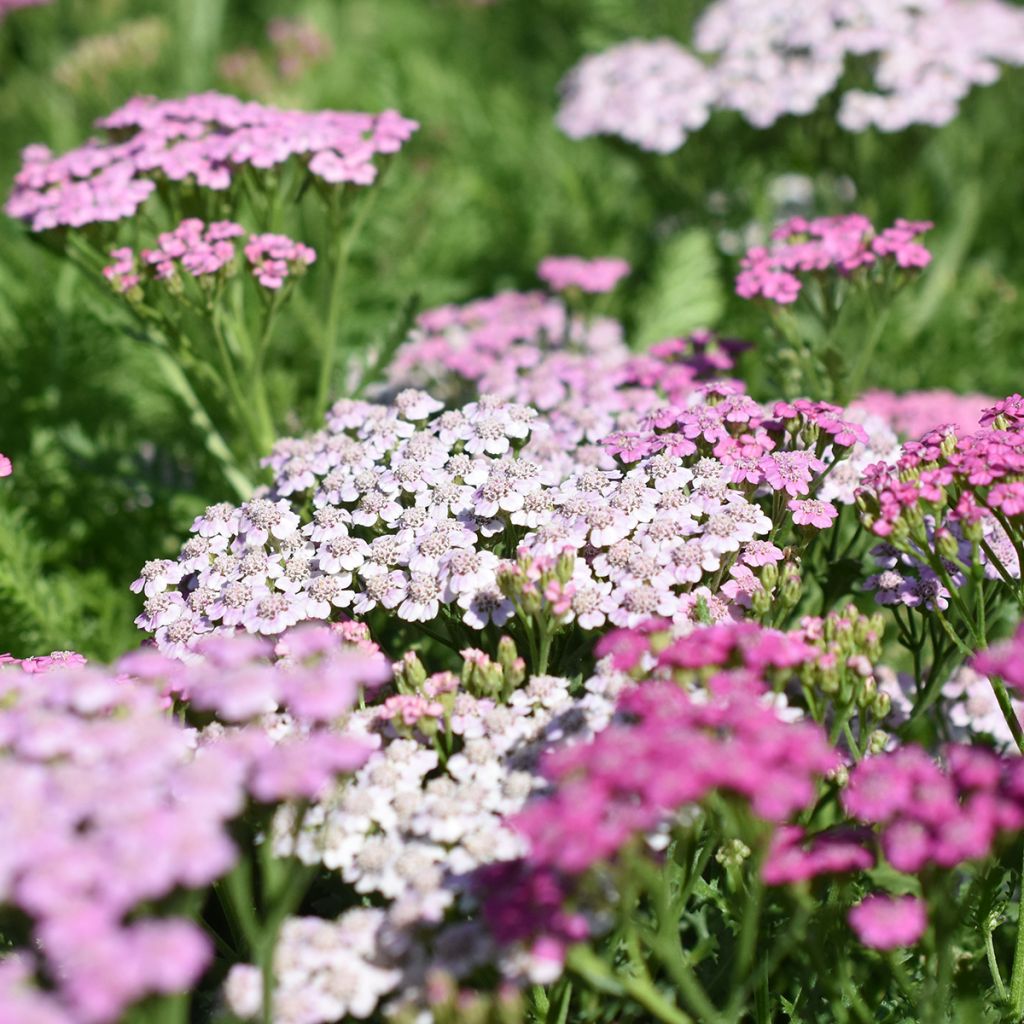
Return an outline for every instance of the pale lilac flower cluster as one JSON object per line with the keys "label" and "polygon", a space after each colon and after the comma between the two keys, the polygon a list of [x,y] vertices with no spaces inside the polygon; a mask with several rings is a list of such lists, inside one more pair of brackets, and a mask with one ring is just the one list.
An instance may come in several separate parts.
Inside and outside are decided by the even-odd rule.
{"label": "pale lilac flower cluster", "polygon": [[704,64],[672,40],[663,38],[654,40],[632,40],[581,60],[569,73],[561,84],[562,101],[557,117],[558,126],[570,137],[578,139],[600,134],[618,136],[647,150],[666,153],[679,149],[689,135],[706,124],[717,96],[717,89]]}
{"label": "pale lilac flower cluster", "polygon": [[877,233],[869,220],[858,213],[840,216],[809,219],[801,217],[790,218],[773,230],[771,245],[751,248],[741,260],[741,270],[736,279],[736,293],[747,300],[759,297],[784,305],[795,302],[804,286],[800,275],[837,274],[846,278],[868,267],[891,264],[904,270],[922,268],[930,262],[932,254],[916,239],[933,226],[930,222],[914,222],[898,219],[893,226]]}
{"label": "pale lilac flower cluster", "polygon": [[[361,617],[381,606],[408,621],[430,621],[447,609],[473,628],[507,621],[513,609],[497,588],[498,547],[525,525],[543,489],[538,463],[514,455],[530,433],[535,410],[485,396],[457,410],[437,415],[442,406],[423,392],[406,390],[389,407],[342,399],[328,413],[328,428],[306,439],[284,439],[267,461],[277,476],[273,493],[236,506],[216,505],[194,521],[194,534],[177,561],[148,562],[135,586],[146,591],[147,602],[137,624],[155,632],[162,649],[183,653],[204,633],[243,630],[274,635],[306,619],[328,619],[344,608]],[[312,520],[303,524],[297,510],[310,501]]]}
{"label": "pale lilac flower cluster", "polygon": [[[270,805],[294,798],[315,799],[338,774],[358,769],[374,751],[371,739],[338,733],[329,725],[348,713],[361,689],[391,675],[386,661],[351,648],[332,630],[308,629],[287,637],[288,657],[272,662],[273,646],[252,636],[207,642],[200,662],[186,667],[145,648],[123,658],[119,672],[82,667],[80,658],[52,655],[40,665],[0,668],[0,783],[8,797],[0,808],[0,904],[26,914],[32,925],[32,947],[18,950],[18,967],[3,963],[1,985],[15,988],[2,1008],[38,1005],[41,1020],[108,1024],[146,995],[188,991],[206,968],[211,952],[206,935],[191,921],[152,914],[177,889],[202,889],[231,869],[240,855],[226,828],[252,801]],[[169,697],[218,717],[199,733],[165,713]],[[37,971],[55,984],[44,993],[30,983]],[[273,732],[256,720],[275,712],[283,716]]]}
{"label": "pale lilac flower cluster", "polygon": [[872,89],[848,88],[842,93],[837,118],[842,128],[857,133],[873,126],[883,131],[900,131],[914,124],[942,125],[955,118],[961,102],[975,85],[992,85],[1000,76],[1000,65],[1024,65],[1024,11],[1002,0],[813,0],[796,5],[784,0],[713,0],[696,23],[693,41],[696,55],[672,40],[631,40],[581,60],[563,82],[558,124],[573,139],[608,133],[655,152],[668,153],[681,148],[690,133],[704,126],[714,110],[736,110],[756,128],[768,128],[785,115],[806,116],[839,87],[850,65],[862,67],[871,77]]}
{"label": "pale lilac flower cluster", "polygon": [[553,291],[559,292],[576,289],[586,293],[598,294],[612,291],[621,279],[629,274],[630,266],[625,260],[610,258],[587,260],[574,256],[550,256],[542,260],[537,269],[537,276]]}
{"label": "pale lilac flower cluster", "polygon": [[28,146],[5,209],[9,215],[26,222],[33,231],[117,221],[133,216],[155,189],[157,179],[218,191],[229,189],[237,173],[246,166],[264,172],[295,158],[310,175],[328,184],[372,184],[378,172],[375,158],[399,151],[418,126],[393,110],[377,115],[331,111],[311,112],[279,109],[212,92],[171,100],[137,97],[97,123],[107,137],[95,138],[59,157],[43,145]]}
{"label": "pale lilac flower cluster", "polygon": [[[196,218],[188,218],[172,230],[158,234],[156,249],[143,249],[138,255],[131,247],[119,247],[110,252],[114,262],[103,269],[104,276],[119,293],[128,294],[150,281],[170,282],[182,275],[198,279],[232,272],[236,258],[236,240],[247,234],[242,226],[232,221],[220,221],[207,224]],[[317,255],[312,248],[277,234],[251,234],[245,242],[243,251],[253,276],[261,286],[270,290],[280,289],[288,277],[314,263]]]}

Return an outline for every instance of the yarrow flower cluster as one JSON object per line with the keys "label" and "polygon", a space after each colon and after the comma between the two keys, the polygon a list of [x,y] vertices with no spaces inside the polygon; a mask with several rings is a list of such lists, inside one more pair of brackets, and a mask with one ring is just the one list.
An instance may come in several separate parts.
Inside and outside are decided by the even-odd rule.
{"label": "yarrow flower cluster", "polygon": [[[129,247],[118,247],[109,253],[115,262],[104,268],[103,274],[118,292],[124,294],[132,292],[149,281],[172,282],[182,274],[198,279],[231,272],[236,262],[236,239],[242,239],[246,232],[242,226],[229,220],[207,224],[196,218],[188,218],[173,230],[158,234],[157,249],[143,249],[139,254]],[[252,234],[244,243],[243,251],[253,277],[268,290],[278,290],[290,275],[311,265],[316,259],[315,250],[280,235]]]}
{"label": "yarrow flower cluster", "polygon": [[573,256],[550,257],[543,259],[537,268],[537,276],[554,291],[566,291],[574,288],[586,293],[597,294],[612,291],[621,279],[629,274],[630,266],[625,260],[610,258],[587,260]]}
{"label": "yarrow flower cluster", "polygon": [[959,432],[967,432],[978,423],[984,411],[995,404],[995,398],[981,394],[959,394],[943,389],[914,391],[898,394],[889,391],[872,389],[859,396],[851,407],[886,421],[900,435],[907,440],[915,440],[932,430],[951,425]]}
{"label": "yarrow flower cluster", "polygon": [[[426,677],[415,655],[404,659],[397,674],[402,692],[350,717],[346,728],[380,737],[382,745],[352,780],[306,810],[298,822],[293,810],[283,809],[274,821],[274,850],[335,871],[358,894],[384,900],[382,910],[345,912],[335,922],[295,919],[286,925],[279,948],[279,982],[274,1005],[276,1021],[327,1024],[347,1012],[363,1017],[389,998],[394,1006],[426,1001],[429,973],[441,970],[458,979],[497,959],[510,978],[525,973],[540,982],[551,966],[527,949],[498,951],[482,923],[464,919],[477,902],[482,866],[511,862],[523,853],[522,840],[506,822],[544,782],[537,767],[543,752],[588,740],[609,721],[614,708],[607,679],[592,679],[583,698],[570,697],[568,680],[536,676],[511,693],[507,703],[472,693],[490,674],[501,679],[504,669],[477,652],[467,652],[462,683],[448,672]],[[260,1010],[253,967],[236,967],[225,990],[235,1015],[247,1018]],[[456,744],[442,757],[433,740],[447,732]],[[308,946],[313,933],[321,938],[318,952]],[[308,991],[323,993],[311,1008]]]}
{"label": "yarrow flower cluster", "polygon": [[836,119],[845,130],[858,133],[874,126],[883,131],[900,131],[914,124],[943,125],[953,118],[972,87],[998,81],[1001,65],[1024,65],[1024,13],[1003,0],[898,0],[882,4],[866,0],[837,4],[824,0],[794,6],[782,0],[714,0],[697,20],[692,41],[696,54],[671,39],[631,40],[581,60],[564,79],[558,124],[573,139],[600,134],[616,135],[645,149],[663,153],[675,151],[718,110],[736,110],[753,126],[764,129],[786,115],[807,116],[840,87],[848,66],[865,67],[874,89],[847,88],[842,94]]}
{"label": "yarrow flower cluster", "polygon": [[679,149],[691,133],[703,127],[709,118],[717,96],[717,90],[703,63],[672,40],[663,38],[654,40],[632,40],[585,58],[571,70],[561,84],[562,101],[557,118],[558,125],[569,137],[577,139],[599,134],[617,136],[644,149],[666,154]]}
{"label": "yarrow flower cluster", "polygon": [[1018,832],[1024,825],[1024,760],[1001,758],[979,746],[952,744],[943,749],[947,767],[944,771],[923,748],[910,745],[863,760],[852,772],[842,797],[845,810],[855,819],[880,828],[880,845],[889,863],[897,870],[914,874],[932,866],[950,869],[964,862],[987,857],[1001,832]]}
{"label": "yarrow flower cluster", "polygon": [[397,350],[388,372],[392,388],[421,387],[448,404],[460,404],[483,392],[532,406],[542,413],[551,431],[533,434],[526,451],[549,462],[559,460],[567,473],[573,464],[566,452],[608,467],[611,463],[595,448],[587,448],[613,430],[638,426],[641,417],[665,404],[684,405],[697,397],[697,383],[727,373],[748,343],[702,331],[653,345],[646,354],[634,354],[623,341],[621,325],[602,316],[585,320],[571,315],[561,300],[536,293],[505,292],[491,298],[427,311],[419,316],[414,331]]}
{"label": "yarrow flower cluster", "polygon": [[751,248],[741,261],[741,271],[736,279],[736,293],[747,300],[759,297],[784,305],[795,302],[803,286],[800,275],[837,274],[848,278],[864,268],[893,266],[906,270],[922,268],[931,261],[931,253],[915,239],[933,226],[930,222],[914,222],[898,219],[893,226],[877,233],[869,220],[859,214],[811,219],[798,217],[787,220],[773,231],[771,246]]}
{"label": "yarrow flower cluster", "polygon": [[707,696],[701,700],[670,683],[652,682],[624,692],[617,707],[624,721],[609,726],[591,742],[551,754],[543,762],[545,774],[556,784],[555,792],[532,803],[512,821],[528,840],[530,863],[569,875],[579,874],[601,860],[612,858],[634,834],[648,831],[683,808],[700,802],[715,790],[741,795],[758,817],[770,822],[783,822],[814,799],[817,778],[837,767],[840,759],[816,724],[783,721],[772,709],[750,698],[763,687],[749,677],[723,673],[709,679]]}
{"label": "yarrow flower cluster", "polygon": [[28,147],[5,208],[8,214],[27,223],[33,232],[119,221],[134,215],[156,188],[157,179],[218,191],[228,190],[237,174],[247,166],[263,172],[296,158],[310,175],[328,185],[344,183],[370,185],[378,175],[375,158],[399,151],[418,125],[391,110],[377,115],[331,111],[313,112],[283,110],[212,92],[169,101],[138,96],[97,123],[108,136],[94,139],[59,157],[42,144]]}
{"label": "yarrow flower cluster", "polygon": [[1015,394],[984,411],[978,432],[960,435],[953,429],[937,429],[903,446],[903,453],[894,465],[877,465],[866,472],[858,496],[864,524],[886,542],[874,550],[880,571],[867,582],[880,602],[947,607],[951,589],[963,585],[972,566],[982,566],[986,579],[1007,581],[1019,579],[1019,521],[1024,512],[1024,492],[1019,477],[1024,465],[1023,400]]}
{"label": "yarrow flower cluster", "polygon": [[[207,660],[191,668],[144,650],[125,658],[121,673],[79,666],[76,658],[50,656],[48,666],[0,667],[0,773],[7,798],[0,809],[0,827],[6,839],[0,858],[0,903],[28,915],[33,942],[17,951],[15,968],[6,963],[0,984],[4,1007],[35,1006],[45,1020],[106,1024],[149,993],[173,994],[192,987],[212,955],[209,942],[196,923],[135,910],[155,906],[178,889],[201,889],[228,872],[240,855],[226,828],[251,801],[271,805],[284,799],[316,797],[337,774],[357,769],[372,754],[373,744],[326,727],[350,709],[361,684],[379,683],[388,666],[341,648],[339,637],[325,630],[298,634],[289,641],[293,661],[271,665],[272,646],[255,638],[228,639],[205,649]],[[164,712],[170,695],[239,723],[253,722],[261,715],[287,708],[288,717],[275,739],[263,727],[187,729]],[[56,983],[45,991],[31,982],[38,970]]]}
{"label": "yarrow flower cluster", "polygon": [[[390,407],[342,400],[329,413],[327,429],[306,440],[283,440],[267,461],[277,476],[273,492],[239,506],[214,506],[198,519],[179,560],[149,562],[134,586],[148,597],[138,625],[154,632],[163,650],[185,651],[204,633],[237,629],[273,635],[302,620],[333,618],[341,608],[361,617],[381,606],[412,622],[452,617],[474,629],[506,625],[517,607],[561,626],[635,625],[654,614],[694,622],[704,613],[717,620],[750,605],[753,593],[771,594],[752,570],[781,559],[782,551],[764,540],[782,521],[771,495],[802,501],[790,513],[825,524],[832,505],[809,497],[827,466],[867,436],[859,425],[843,420],[839,408],[814,402],[780,403],[769,413],[743,394],[709,388],[704,405],[663,411],[640,433],[611,435],[603,441],[610,468],[545,459],[526,443],[533,428],[544,429],[534,409],[487,395],[448,413],[423,391],[403,390]],[[304,524],[297,510],[311,500],[313,518]],[[722,582],[720,594],[707,587],[713,578]],[[758,504],[762,493],[776,520]]]}

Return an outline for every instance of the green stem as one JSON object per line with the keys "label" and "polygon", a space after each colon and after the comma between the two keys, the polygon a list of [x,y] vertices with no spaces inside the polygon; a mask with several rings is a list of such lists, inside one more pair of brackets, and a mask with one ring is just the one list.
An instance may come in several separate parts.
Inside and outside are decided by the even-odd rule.
{"label": "green stem", "polygon": [[1018,907],[1018,918],[1017,933],[1010,985],[1010,1004],[1015,1020],[1019,1022],[1024,1012],[1024,869],[1022,869]]}
{"label": "green stem", "polygon": [[891,306],[886,306],[881,313],[876,316],[869,332],[867,339],[861,349],[848,379],[846,388],[839,395],[836,401],[845,402],[859,394],[865,374],[886,326],[890,314]]}
{"label": "green stem", "polygon": [[226,479],[241,500],[247,500],[253,493],[254,485],[239,468],[236,460],[226,442],[213,423],[185,374],[170,352],[157,347],[156,352],[165,380],[172,391],[181,400],[188,410],[192,424],[203,438],[206,448],[219,464]]}
{"label": "green stem", "polygon": [[1002,979],[994,948],[992,928],[986,923],[983,929],[987,961],[992,978],[999,1000],[1004,1003],[1007,1001],[1007,992]]}
{"label": "green stem", "polygon": [[366,221],[379,191],[380,180],[366,197],[365,196],[348,232],[341,232],[338,214],[338,204],[341,193],[335,193],[339,198],[332,199],[331,230],[338,232],[331,283],[321,347],[321,361],[315,410],[315,417],[318,422],[325,414],[329,403],[331,385],[338,347],[338,338],[344,278],[353,247]]}
{"label": "green stem", "polygon": [[1019,751],[1024,755],[1024,731],[1013,707],[1004,683],[996,676],[990,676],[989,680],[1004,718],[1017,746]]}

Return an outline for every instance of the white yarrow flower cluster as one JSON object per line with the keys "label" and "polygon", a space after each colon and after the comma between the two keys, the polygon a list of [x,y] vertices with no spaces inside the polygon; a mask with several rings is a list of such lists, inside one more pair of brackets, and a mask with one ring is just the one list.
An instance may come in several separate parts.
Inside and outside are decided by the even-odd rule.
{"label": "white yarrow flower cluster", "polygon": [[900,131],[914,124],[943,125],[956,117],[960,104],[973,87],[997,82],[1003,65],[1024,65],[1024,10],[1004,0],[806,0],[798,5],[786,0],[714,0],[695,25],[692,53],[672,40],[632,40],[583,59],[565,78],[558,124],[573,139],[602,134],[618,136],[650,151],[673,152],[717,109],[738,111],[754,127],[768,128],[785,115],[807,116],[841,84],[845,72],[856,61],[871,75],[873,89],[848,88],[841,96],[837,120],[846,131]]}

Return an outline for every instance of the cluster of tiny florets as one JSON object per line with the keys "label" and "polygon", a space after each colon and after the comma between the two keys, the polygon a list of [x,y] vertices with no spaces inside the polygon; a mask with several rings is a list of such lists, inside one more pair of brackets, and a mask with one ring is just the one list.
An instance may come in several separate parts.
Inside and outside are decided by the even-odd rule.
{"label": "cluster of tiny florets", "polygon": [[647,150],[665,153],[679,149],[690,134],[704,126],[714,110],[737,111],[755,128],[768,128],[785,115],[806,116],[815,111],[824,98],[840,89],[848,67],[866,66],[873,88],[845,88],[836,115],[840,126],[851,133],[867,130],[900,131],[914,124],[943,125],[954,118],[963,99],[975,85],[990,85],[1000,77],[1001,65],[1024,65],[1024,13],[1003,0],[895,0],[885,3],[863,0],[840,4],[823,0],[795,5],[779,0],[714,0],[697,20],[693,40],[695,53],[671,39],[631,40],[582,59],[563,80],[558,125],[572,138],[612,134]]}
{"label": "cluster of tiny florets", "polygon": [[330,111],[312,112],[284,110],[213,92],[172,100],[136,97],[97,123],[107,136],[95,138],[59,157],[42,145],[28,146],[5,209],[10,216],[24,221],[35,231],[119,221],[133,216],[156,188],[156,178],[217,191],[227,190],[243,167],[266,172],[292,159],[300,160],[309,174],[327,184],[351,183],[368,186],[377,177],[376,157],[399,151],[418,125],[391,110],[378,115]]}

